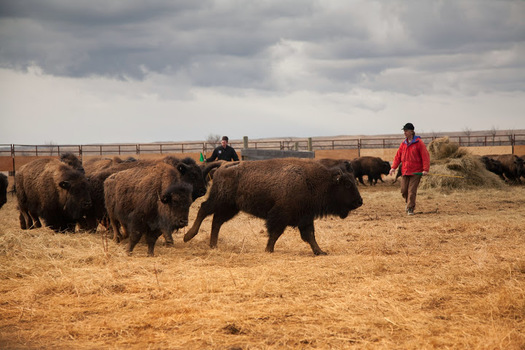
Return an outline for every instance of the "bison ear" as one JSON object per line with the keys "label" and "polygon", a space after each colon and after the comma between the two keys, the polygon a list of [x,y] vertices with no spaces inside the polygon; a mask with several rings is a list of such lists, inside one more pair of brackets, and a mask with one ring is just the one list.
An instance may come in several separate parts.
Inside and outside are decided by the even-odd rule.
{"label": "bison ear", "polygon": [[351,163],[348,161],[346,161],[344,162],[346,170],[349,172],[353,172],[353,169]]}
{"label": "bison ear", "polygon": [[183,175],[187,172],[188,168],[189,167],[185,164],[181,163],[177,165],[177,170]]}
{"label": "bison ear", "polygon": [[162,203],[167,204],[171,202],[171,195],[167,194],[164,194],[160,199]]}
{"label": "bison ear", "polygon": [[59,184],[60,187],[67,190],[71,188],[71,185],[69,181],[61,181]]}

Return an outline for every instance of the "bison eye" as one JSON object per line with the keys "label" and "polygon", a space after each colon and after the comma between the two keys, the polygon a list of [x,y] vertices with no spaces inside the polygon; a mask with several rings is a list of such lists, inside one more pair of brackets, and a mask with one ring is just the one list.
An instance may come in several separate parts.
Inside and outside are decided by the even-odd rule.
{"label": "bison eye", "polygon": [[70,182],[66,181],[61,181],[59,184],[60,187],[67,190],[71,188],[71,186]]}
{"label": "bison eye", "polygon": [[160,199],[162,203],[167,204],[171,202],[171,196],[167,194],[163,195]]}

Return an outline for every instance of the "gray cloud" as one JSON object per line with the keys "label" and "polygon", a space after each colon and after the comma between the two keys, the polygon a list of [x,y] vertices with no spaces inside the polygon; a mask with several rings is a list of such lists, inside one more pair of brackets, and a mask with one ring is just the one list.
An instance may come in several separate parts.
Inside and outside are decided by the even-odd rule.
{"label": "gray cloud", "polygon": [[[79,85],[78,110],[91,111],[93,101],[112,111],[122,111],[108,101],[115,98],[124,101],[123,112],[132,113],[130,105],[140,100],[150,107],[155,106],[154,100],[173,109],[169,103],[190,102],[183,108],[185,113],[198,115],[209,112],[201,105],[209,102],[212,111],[221,111],[220,106],[234,103],[223,114],[246,113],[250,105],[239,106],[240,98],[249,98],[260,111],[279,116],[282,125],[293,125],[283,121],[291,112],[288,103],[308,106],[313,101],[342,118],[357,116],[364,111],[370,121],[379,114],[402,115],[415,109],[420,97],[440,101],[442,95],[461,100],[462,111],[468,103],[460,99],[496,93],[494,107],[513,94],[521,94],[525,89],[525,2],[517,0],[469,0],[447,1],[421,0],[374,0],[326,1],[310,0],[274,1],[209,0],[205,1],[133,0],[104,1],[34,0],[5,0],[0,3],[0,70],[21,74],[36,84],[46,77],[53,77],[53,82],[68,85],[71,78]],[[393,96],[407,96],[405,111]],[[24,108],[9,105],[20,116],[30,114]],[[320,126],[308,123],[310,130],[323,130]],[[387,116],[381,116],[381,125],[387,125]],[[115,88],[105,93],[105,85]],[[247,127],[239,121],[239,131]],[[50,93],[53,88],[42,88]],[[51,97],[60,101],[60,95]]]}

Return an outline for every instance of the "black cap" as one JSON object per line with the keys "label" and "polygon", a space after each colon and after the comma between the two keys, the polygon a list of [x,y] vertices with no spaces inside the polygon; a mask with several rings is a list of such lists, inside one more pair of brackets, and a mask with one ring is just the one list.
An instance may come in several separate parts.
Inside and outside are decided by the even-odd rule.
{"label": "black cap", "polygon": [[229,140],[227,136],[223,136],[222,139],[223,140],[228,142]]}
{"label": "black cap", "polygon": [[415,129],[413,124],[411,123],[407,123],[403,126],[402,130],[411,130],[413,131]]}

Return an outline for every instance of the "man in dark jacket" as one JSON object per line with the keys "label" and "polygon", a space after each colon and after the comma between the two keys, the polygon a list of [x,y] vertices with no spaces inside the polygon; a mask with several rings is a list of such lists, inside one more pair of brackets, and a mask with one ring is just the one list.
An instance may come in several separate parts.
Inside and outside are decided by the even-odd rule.
{"label": "man in dark jacket", "polygon": [[217,160],[233,161],[237,161],[239,160],[238,156],[236,152],[232,147],[227,144],[229,140],[227,136],[223,136],[221,142],[221,146],[216,147],[213,152],[211,156],[212,157],[207,158],[206,162],[211,162]]}

